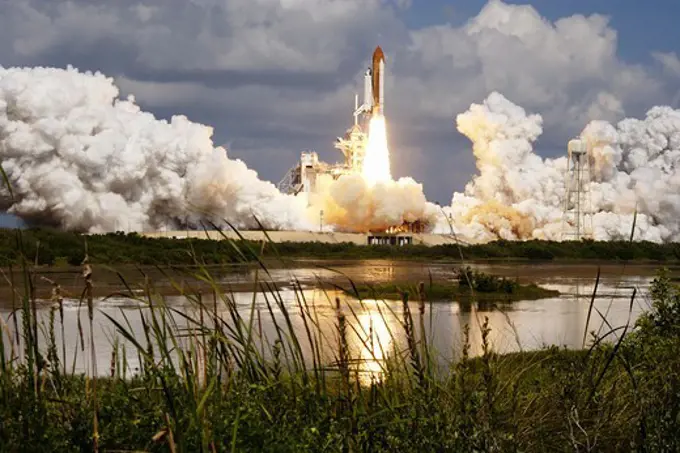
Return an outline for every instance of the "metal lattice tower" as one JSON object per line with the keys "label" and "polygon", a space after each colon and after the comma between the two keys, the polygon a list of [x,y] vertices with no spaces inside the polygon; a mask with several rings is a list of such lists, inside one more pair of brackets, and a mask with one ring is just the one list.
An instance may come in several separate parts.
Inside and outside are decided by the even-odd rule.
{"label": "metal lattice tower", "polygon": [[282,192],[282,193],[296,195],[303,189],[302,185],[300,181],[300,167],[301,166],[297,165],[288,170],[288,171],[281,181],[277,185],[278,190]]}
{"label": "metal lattice tower", "polygon": [[579,240],[592,237],[592,219],[590,189],[591,181],[589,146],[586,141],[579,139],[573,139],[568,142],[568,159],[565,186],[565,197],[562,228],[562,240]]}

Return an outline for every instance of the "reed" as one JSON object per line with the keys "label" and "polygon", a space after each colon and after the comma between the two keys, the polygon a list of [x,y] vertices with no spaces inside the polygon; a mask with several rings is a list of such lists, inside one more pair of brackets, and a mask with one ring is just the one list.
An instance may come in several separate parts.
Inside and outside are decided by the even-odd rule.
{"label": "reed", "polygon": [[[462,356],[446,364],[427,331],[433,315],[424,282],[416,287],[414,303],[404,291],[400,307],[378,300],[364,300],[353,281],[348,281],[358,300],[351,304],[346,292],[323,290],[321,298],[312,300],[297,281],[288,295],[275,281],[263,256],[277,256],[285,263],[275,244],[232,241],[233,252],[243,260],[259,264],[251,279],[253,296],[246,304],[234,292],[224,291],[200,255],[193,252],[193,266],[167,275],[166,280],[182,294],[184,305],[171,304],[150,277],[138,288],[121,279],[124,290],[110,296],[123,297],[138,307],[113,314],[98,310],[99,300],[92,295],[99,266],[83,262],[82,309],[87,312],[87,323],[80,324],[72,367],[67,368],[64,293],[55,285],[50,310],[41,310],[33,288],[35,259],[22,259],[22,286],[13,287],[18,301],[9,319],[0,321],[0,451],[160,451],[183,452],[251,451],[575,451],[671,451],[680,446],[680,360],[675,352],[680,344],[680,292],[663,273],[653,282],[651,312],[635,325],[607,326],[591,298],[588,326],[598,314],[605,329],[578,352],[555,348],[503,355],[494,352],[488,319],[479,320],[482,333],[481,356],[471,357],[469,326],[460,333],[464,343]],[[97,367],[97,336],[105,326],[114,331],[108,366]],[[77,360],[88,364],[84,373],[74,373]],[[363,316],[370,304],[375,317],[366,322]],[[21,232],[17,232],[17,248],[22,251]],[[264,324],[273,326],[268,338]],[[384,332],[377,336],[377,323]],[[638,296],[633,292],[630,307]]]}

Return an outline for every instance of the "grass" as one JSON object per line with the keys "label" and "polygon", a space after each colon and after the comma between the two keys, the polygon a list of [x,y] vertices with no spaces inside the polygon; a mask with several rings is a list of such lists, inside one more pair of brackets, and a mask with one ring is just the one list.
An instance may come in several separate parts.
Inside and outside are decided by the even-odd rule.
{"label": "grass", "polygon": [[[270,451],[274,452],[445,451],[677,451],[680,447],[680,291],[663,273],[653,282],[651,311],[635,326],[607,327],[581,352],[555,348],[499,356],[492,349],[489,319],[481,319],[481,356],[470,357],[469,326],[465,328],[462,357],[443,365],[424,326],[431,315],[424,283],[418,286],[416,304],[409,304],[409,293],[401,292],[402,306],[398,311],[383,303],[376,306],[389,329],[389,342],[373,344],[372,326],[364,329],[353,306],[329,296],[330,319],[299,290],[291,307],[270,277],[264,257],[281,256],[277,244],[256,247],[248,242],[225,241],[242,260],[255,261],[260,268],[251,284],[264,300],[264,308],[253,299],[247,310],[237,306],[232,294],[221,292],[199,253],[189,251],[195,267],[187,270],[186,279],[200,280],[214,291],[196,291],[173,276],[174,283],[191,305],[181,310],[167,303],[148,278],[140,295],[129,289],[123,293],[141,304],[136,312],[122,312],[118,319],[97,311],[91,288],[96,285],[98,266],[85,259],[82,268],[86,280],[80,300],[87,316],[80,325],[77,353],[88,356],[88,371],[81,375],[73,374],[73,357],[66,357],[56,334],[64,329],[63,303],[58,286],[54,288],[53,307],[47,320],[39,318],[34,291],[35,259],[23,247],[22,232],[15,232],[17,252],[25,286],[16,288],[13,315],[0,326],[0,451],[153,451],[163,452]],[[518,289],[513,283],[463,269],[458,277],[467,284],[474,303],[479,294]],[[96,363],[94,317],[116,329],[111,358],[107,363]],[[261,327],[264,317],[274,324],[274,338],[266,338]],[[131,320],[133,315],[143,327],[141,335],[134,335]],[[140,366],[135,374],[127,362],[131,352]],[[362,359],[353,347],[356,343],[370,354]],[[379,366],[366,376],[367,360]],[[93,249],[88,241],[84,256]]]}

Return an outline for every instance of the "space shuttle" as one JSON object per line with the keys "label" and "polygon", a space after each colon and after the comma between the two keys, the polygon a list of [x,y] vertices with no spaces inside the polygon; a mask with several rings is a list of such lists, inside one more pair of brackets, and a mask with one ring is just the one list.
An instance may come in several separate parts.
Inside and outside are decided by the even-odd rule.
{"label": "space shuttle", "polygon": [[355,103],[355,118],[362,114],[370,116],[379,115],[383,115],[384,103],[384,86],[385,64],[385,57],[382,49],[379,45],[373,53],[372,62],[372,66],[365,71],[364,80],[364,101],[362,105],[358,107],[358,97]]}

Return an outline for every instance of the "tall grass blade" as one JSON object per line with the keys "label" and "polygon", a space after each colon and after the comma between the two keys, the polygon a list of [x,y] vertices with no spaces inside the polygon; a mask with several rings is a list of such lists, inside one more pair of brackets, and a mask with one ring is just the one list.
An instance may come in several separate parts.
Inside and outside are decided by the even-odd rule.
{"label": "tall grass blade", "polygon": [[590,302],[585,324],[582,344],[582,348],[585,348],[587,334],[591,316],[595,301],[600,280],[601,272],[601,268],[602,267],[598,266],[597,274],[593,291]]}

